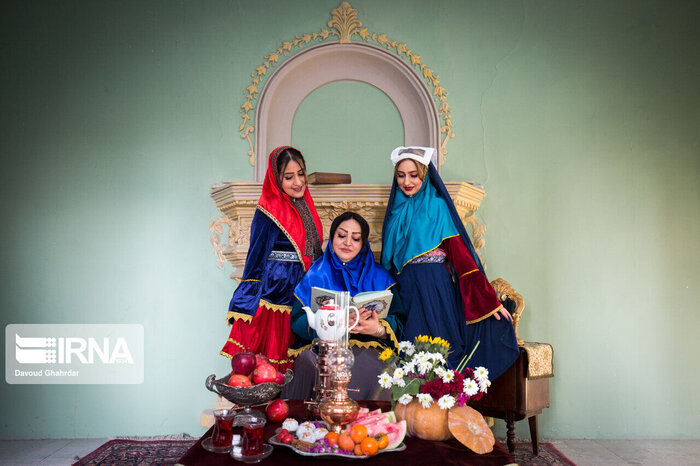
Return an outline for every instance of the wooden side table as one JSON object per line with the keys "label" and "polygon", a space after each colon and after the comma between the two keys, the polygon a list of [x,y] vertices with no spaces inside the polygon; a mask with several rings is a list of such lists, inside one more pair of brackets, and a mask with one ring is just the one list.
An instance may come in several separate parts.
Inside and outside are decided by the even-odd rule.
{"label": "wooden side table", "polygon": [[520,354],[518,358],[510,368],[493,382],[487,393],[481,400],[468,404],[484,415],[505,420],[507,425],[507,444],[510,454],[515,450],[515,422],[524,419],[528,419],[533,453],[538,455],[537,415],[541,413],[544,408],[549,407],[549,377],[532,379],[528,378],[528,356],[526,351],[520,346]]}

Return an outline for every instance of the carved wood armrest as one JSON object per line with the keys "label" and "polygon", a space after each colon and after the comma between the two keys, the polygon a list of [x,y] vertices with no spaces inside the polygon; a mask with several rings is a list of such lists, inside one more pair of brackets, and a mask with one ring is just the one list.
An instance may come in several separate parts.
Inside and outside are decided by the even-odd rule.
{"label": "carved wood armrest", "polygon": [[525,306],[523,297],[513,289],[513,287],[505,280],[501,278],[498,278],[490,282],[497,294],[499,301],[503,301],[508,297],[516,303],[516,309],[512,316],[515,333],[518,344],[522,346],[524,342],[518,335],[518,326],[520,318]]}

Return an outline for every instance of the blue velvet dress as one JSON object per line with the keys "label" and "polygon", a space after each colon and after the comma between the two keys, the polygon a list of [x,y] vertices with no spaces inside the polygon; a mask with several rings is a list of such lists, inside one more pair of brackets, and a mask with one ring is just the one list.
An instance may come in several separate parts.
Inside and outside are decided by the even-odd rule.
{"label": "blue velvet dress", "polygon": [[271,218],[257,210],[254,215],[251,227],[251,241],[241,282],[234,292],[229,305],[227,319],[232,326],[229,337],[220,353],[230,358],[233,354],[243,351],[266,354],[279,369],[291,367],[293,362],[287,355],[287,351],[293,340],[289,319],[294,299],[294,289],[304,275],[304,268],[291,242]]}

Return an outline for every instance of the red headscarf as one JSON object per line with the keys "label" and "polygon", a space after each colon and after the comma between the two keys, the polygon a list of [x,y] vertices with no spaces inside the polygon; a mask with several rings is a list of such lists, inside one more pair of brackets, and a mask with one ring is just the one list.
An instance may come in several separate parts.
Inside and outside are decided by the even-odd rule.
{"label": "red headscarf", "polygon": [[[303,261],[304,269],[308,270],[314,258],[305,254],[306,250],[307,234],[305,224],[299,211],[294,205],[287,194],[282,190],[276,175],[276,165],[279,154],[286,149],[291,149],[291,146],[281,146],[270,152],[267,171],[263,182],[262,193],[258,203],[258,208],[277,224],[291,242],[299,256]],[[305,202],[312,219],[309,226],[316,229],[321,244],[323,240],[323,228],[307,186],[304,193],[303,202]]]}

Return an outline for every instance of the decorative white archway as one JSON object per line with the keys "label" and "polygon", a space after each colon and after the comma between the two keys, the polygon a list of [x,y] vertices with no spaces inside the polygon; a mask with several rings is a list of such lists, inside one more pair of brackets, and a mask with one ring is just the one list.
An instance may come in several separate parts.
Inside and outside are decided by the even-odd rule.
{"label": "decorative white archway", "polygon": [[[397,107],[404,126],[404,144],[440,148],[440,123],[438,111],[427,86],[421,77],[400,57],[374,45],[354,42],[348,43],[331,42],[317,45],[298,52],[283,63],[269,77],[260,94],[255,117],[255,152],[254,162],[255,180],[259,182],[263,180],[267,164],[267,155],[277,146],[291,144],[293,118],[300,104],[314,90],[328,83],[346,80],[361,82],[374,86],[385,93]],[[441,158],[437,157],[433,162],[439,167]]]}

